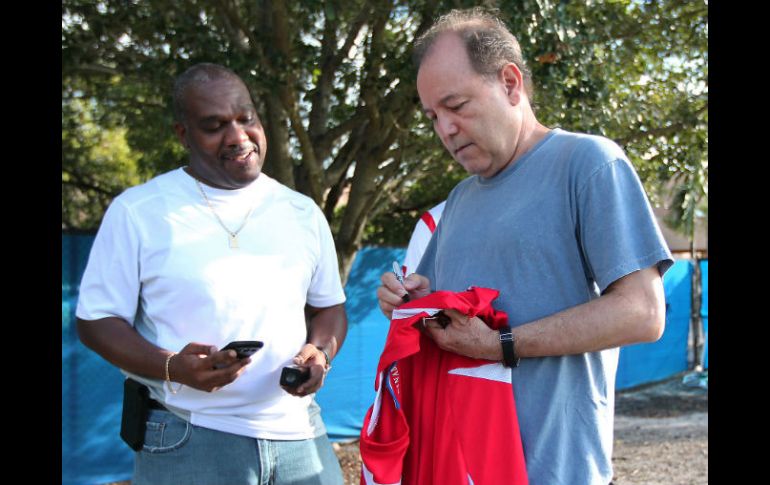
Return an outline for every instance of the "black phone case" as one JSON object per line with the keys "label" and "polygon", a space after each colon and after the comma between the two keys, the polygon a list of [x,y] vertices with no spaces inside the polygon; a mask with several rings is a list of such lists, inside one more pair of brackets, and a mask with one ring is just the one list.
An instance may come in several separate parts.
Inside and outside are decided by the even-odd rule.
{"label": "black phone case", "polygon": [[251,356],[263,347],[263,342],[259,341],[232,341],[220,350],[227,350],[231,349],[236,351],[237,357],[238,359],[242,359]]}
{"label": "black phone case", "polygon": [[142,449],[144,442],[146,423],[149,406],[149,391],[147,387],[129,378],[124,383],[123,407],[120,434],[121,437],[133,450],[138,451]]}
{"label": "black phone case", "polygon": [[297,387],[309,379],[310,375],[309,369],[291,366],[283,367],[280,379],[280,384],[287,387],[292,388]]}

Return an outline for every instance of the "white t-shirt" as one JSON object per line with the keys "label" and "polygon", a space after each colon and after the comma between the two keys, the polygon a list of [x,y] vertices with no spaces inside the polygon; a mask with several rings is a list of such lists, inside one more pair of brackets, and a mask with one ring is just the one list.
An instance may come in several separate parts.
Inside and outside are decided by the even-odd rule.
{"label": "white t-shirt", "polygon": [[142,185],[128,189],[113,201],[106,213],[95,240],[80,287],[77,316],[85,321],[117,316],[134,325],[143,337],[162,348],[177,352],[192,341],[222,347],[232,340],[262,340],[265,346],[251,357],[252,361],[236,381],[210,394],[184,385],[177,394],[168,393],[160,381],[131,375],[151,387],[152,396],[196,425],[241,435],[269,439],[305,439],[317,436],[316,420],[307,412],[312,396],[300,398],[290,395],[279,386],[280,373],[306,341],[305,303],[323,309],[346,301],[339,276],[336,254],[331,233],[323,214],[311,199],[290,189],[263,174],[245,189],[223,190],[203,186],[213,208],[230,230],[237,230],[252,205],[254,209],[239,235],[239,249],[229,248],[229,238],[202,197],[193,178],[181,168],[159,176]]}
{"label": "white t-shirt", "polygon": [[405,276],[415,272],[425,250],[439,221],[445,205],[447,201],[443,201],[423,214],[417,223],[409,241],[404,261],[402,266],[402,270]]}

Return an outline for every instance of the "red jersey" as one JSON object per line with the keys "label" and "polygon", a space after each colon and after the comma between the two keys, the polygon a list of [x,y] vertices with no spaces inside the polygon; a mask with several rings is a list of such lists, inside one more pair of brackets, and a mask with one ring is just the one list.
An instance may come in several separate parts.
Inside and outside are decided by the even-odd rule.
{"label": "red jersey", "polygon": [[439,291],[425,297],[405,303],[395,310],[383,352],[378,365],[375,401],[366,414],[360,438],[360,448],[362,460],[361,485],[403,484],[408,485],[453,484],[494,485],[503,484],[524,485],[528,483],[511,382],[511,370],[500,363],[466,357],[439,349],[431,339],[423,335],[414,325],[421,325],[421,318],[431,316],[443,309],[453,308],[468,316],[478,316],[494,330],[507,323],[507,315],[492,308],[491,303],[500,293],[495,289],[471,288],[464,292]]}

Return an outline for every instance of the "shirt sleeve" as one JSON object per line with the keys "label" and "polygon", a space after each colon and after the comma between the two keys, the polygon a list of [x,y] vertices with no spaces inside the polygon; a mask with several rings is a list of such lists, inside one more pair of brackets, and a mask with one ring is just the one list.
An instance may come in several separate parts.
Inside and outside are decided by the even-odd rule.
{"label": "shirt sleeve", "polygon": [[344,303],[346,299],[340,278],[337,254],[330,228],[323,214],[318,207],[314,206],[320,250],[318,264],[313,274],[307,296],[307,304],[317,308],[324,308]]}
{"label": "shirt sleeve", "polygon": [[637,174],[628,160],[617,158],[595,167],[577,191],[578,215],[578,231],[582,250],[590,272],[602,292],[614,281],[635,271],[656,265],[662,275],[673,263],[673,259],[658,225],[648,199]]}
{"label": "shirt sleeve", "polygon": [[403,270],[405,276],[415,272],[425,250],[432,235],[431,231],[421,218],[417,223],[411,236],[407,248],[405,258],[403,262]]}
{"label": "shirt sleeve", "polygon": [[108,207],[94,241],[80,285],[76,316],[84,320],[96,320],[109,317],[118,317],[133,325],[139,299],[140,286],[139,267],[139,258],[140,238],[131,218],[130,209],[117,197]]}
{"label": "shirt sleeve", "polygon": [[447,201],[443,201],[425,212],[418,221],[412,234],[408,245],[404,261],[402,268],[405,276],[417,271],[417,268],[437,227]]}

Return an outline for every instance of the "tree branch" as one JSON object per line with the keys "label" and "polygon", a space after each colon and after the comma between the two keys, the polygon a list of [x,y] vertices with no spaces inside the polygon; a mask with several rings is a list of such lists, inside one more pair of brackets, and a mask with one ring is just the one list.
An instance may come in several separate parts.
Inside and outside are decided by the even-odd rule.
{"label": "tree branch", "polygon": [[122,72],[115,68],[99,64],[80,64],[72,67],[68,70],[72,72],[79,72],[87,74],[102,74],[112,76],[118,75],[119,76],[123,74]]}
{"label": "tree branch", "polygon": [[248,53],[252,51],[252,46],[259,46],[258,42],[250,37],[250,30],[245,27],[241,21],[241,17],[236,11],[237,8],[231,0],[217,0],[218,10],[224,14],[215,16],[215,18],[220,18],[228,35],[235,46],[243,53]]}
{"label": "tree branch", "polygon": [[[288,116],[292,129],[297,137],[302,155],[302,165],[307,170],[309,195],[319,206],[323,200],[324,184],[323,169],[315,154],[311,140],[302,122],[296,102],[297,97],[296,88],[296,79],[293,69],[289,65],[284,74],[285,82],[279,83],[277,89],[279,96]],[[273,46],[280,58],[288,61],[291,57],[288,18],[285,3],[281,1],[270,1],[270,18],[272,22],[272,34]]]}
{"label": "tree branch", "polygon": [[67,185],[82,190],[87,190],[92,191],[110,198],[117,196],[119,192],[109,190],[96,185],[92,182],[85,179],[82,175],[75,171],[65,172],[70,174],[71,180],[67,181],[62,181],[62,185]]}

